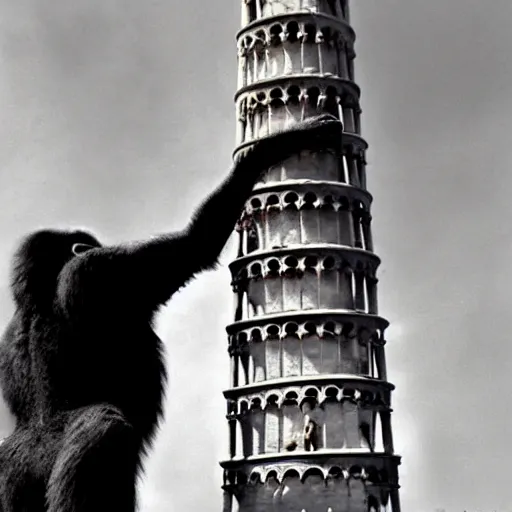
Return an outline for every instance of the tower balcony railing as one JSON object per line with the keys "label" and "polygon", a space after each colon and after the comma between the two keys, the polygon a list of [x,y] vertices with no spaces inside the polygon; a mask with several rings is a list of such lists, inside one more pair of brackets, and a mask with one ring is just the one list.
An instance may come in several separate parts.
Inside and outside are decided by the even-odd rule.
{"label": "tower balcony railing", "polygon": [[313,182],[302,183],[298,180],[293,183],[281,183],[259,187],[247,203],[237,227],[240,236],[238,258],[249,256],[258,251],[272,252],[279,248],[292,250],[320,244],[325,249],[325,244],[373,252],[373,239],[371,231],[371,218],[370,209],[372,197],[367,192],[336,182]]}
{"label": "tower balcony railing", "polygon": [[[283,182],[288,182],[284,186],[312,186],[316,183],[327,186],[347,185],[352,188],[341,191],[339,195],[343,195],[358,198],[356,188],[367,192],[366,200],[360,198],[363,203],[368,204],[371,197],[366,188],[366,166],[365,151],[368,145],[361,137],[355,134],[344,133],[342,141],[342,153],[333,150],[319,151],[302,151],[284,160],[280,163],[268,169],[261,177],[255,187],[255,192],[264,187],[277,186]],[[234,157],[256,141],[252,140],[239,145],[234,152]],[[335,197],[338,192],[334,192]]]}
{"label": "tower balcony railing", "polygon": [[[361,135],[361,109],[359,103],[360,91],[356,84],[348,80],[331,76],[327,77],[320,77],[309,75],[294,75],[284,77],[265,79],[256,84],[240,89],[235,96],[238,122],[236,135],[237,145],[241,145],[267,136],[282,130],[297,122],[323,113],[332,115],[342,121],[345,133]],[[355,142],[355,138],[349,138],[348,142]]]}
{"label": "tower balcony railing", "polygon": [[376,270],[381,260],[373,253],[355,248],[326,244],[311,244],[297,247],[255,252],[234,261],[229,265],[233,279],[233,287],[236,303],[235,320],[249,319],[263,316],[291,311],[323,309],[342,309],[371,314],[378,314]]}
{"label": "tower balcony railing", "polygon": [[329,17],[315,16],[307,13],[291,16],[280,16],[270,20],[263,20],[244,29],[238,35],[238,87],[242,88],[266,78],[298,74],[309,74],[332,75],[353,81],[354,75],[353,59],[355,58],[354,43],[355,37],[352,28]]}
{"label": "tower balcony railing", "polygon": [[254,456],[308,452],[323,453],[327,451],[342,455],[357,453],[378,453],[393,454],[390,419],[391,409],[391,390],[395,388],[389,383],[348,376],[324,376],[310,382],[283,382],[268,389],[251,386],[226,391],[227,405],[227,418],[230,430],[230,454],[232,459],[243,459]]}
{"label": "tower balcony railing", "polygon": [[341,20],[350,23],[350,10],[347,0],[243,0],[242,7],[242,25],[243,27],[263,19],[273,18],[285,14],[304,12],[330,16],[334,19]]}
{"label": "tower balcony railing", "polygon": [[396,468],[400,462],[399,456],[375,455],[370,462],[365,456],[353,455],[340,460],[329,454],[318,456],[313,457],[300,455],[291,458],[290,463],[282,462],[277,456],[274,460],[268,459],[261,465],[256,457],[241,464],[233,461],[222,462],[224,469],[224,489],[228,491],[224,510],[232,510],[232,497],[241,498],[250,511],[262,505],[270,508],[277,507],[281,510],[318,510],[322,512],[331,512],[337,508],[328,507],[328,502],[347,511],[355,504],[362,504],[356,510],[375,512],[387,511],[390,502],[396,503],[393,493],[398,487],[398,476]]}
{"label": "tower balcony railing", "polygon": [[336,375],[386,380],[386,370],[384,356],[385,341],[383,337],[384,327],[387,323],[384,319],[375,316],[357,320],[347,311],[325,313],[316,317],[304,314],[304,318],[296,318],[278,317],[259,325],[249,322],[240,322],[229,327],[230,337],[229,353],[231,358],[231,381],[234,388],[250,385],[260,385],[271,386],[279,384],[279,379],[311,379]]}

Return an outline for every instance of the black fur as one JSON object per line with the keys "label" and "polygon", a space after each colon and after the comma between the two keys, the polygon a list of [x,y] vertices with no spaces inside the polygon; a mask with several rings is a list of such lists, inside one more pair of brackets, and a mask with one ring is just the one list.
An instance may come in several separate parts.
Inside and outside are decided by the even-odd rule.
{"label": "black fur", "polygon": [[[261,171],[303,148],[317,149],[339,145],[341,141],[341,124],[329,116],[323,116],[255,144],[238,157],[229,178],[202,204],[185,231],[131,244],[104,248],[93,235],[83,232],[44,230],[33,233],[24,240],[14,258],[12,288],[16,311],[0,346],[0,381],[5,399],[17,421],[15,431],[0,446],[0,512],[132,512],[136,507],[136,479],[142,468],[142,459],[150,446],[162,414],[162,401],[166,377],[162,354],[162,344],[151,327],[155,313],[177,291],[201,271],[213,268]],[[74,253],[75,244],[82,244]]]}

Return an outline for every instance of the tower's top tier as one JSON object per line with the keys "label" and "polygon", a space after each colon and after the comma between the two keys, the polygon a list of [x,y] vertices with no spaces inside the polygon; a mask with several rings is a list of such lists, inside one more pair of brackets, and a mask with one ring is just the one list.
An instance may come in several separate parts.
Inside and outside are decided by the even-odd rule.
{"label": "tower's top tier", "polygon": [[348,4],[348,0],[243,0],[242,7],[242,27],[261,19],[301,12],[306,12],[326,15],[337,18],[346,22],[350,22],[350,16]]}

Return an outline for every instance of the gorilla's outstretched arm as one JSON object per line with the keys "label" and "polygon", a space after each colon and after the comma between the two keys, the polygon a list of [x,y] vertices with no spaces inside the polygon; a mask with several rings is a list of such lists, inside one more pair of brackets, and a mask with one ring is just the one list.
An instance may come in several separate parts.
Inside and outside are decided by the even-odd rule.
{"label": "gorilla's outstretched arm", "polygon": [[181,237],[185,247],[183,265],[191,258],[192,264],[188,268],[189,277],[202,270],[212,268],[228,239],[257,180],[263,171],[301,150],[328,149],[341,145],[341,122],[330,116],[320,116],[289,130],[259,141],[238,158],[228,178],[204,202]]}
{"label": "gorilla's outstretched arm", "polygon": [[303,122],[288,130],[258,141],[247,149],[237,158],[230,174],[218,188],[209,196],[197,210],[187,228],[180,232],[154,238],[150,240],[130,245],[92,249],[81,256],[72,260],[62,272],[59,285],[59,297],[65,309],[74,306],[75,290],[80,289],[80,300],[87,300],[87,295],[97,301],[100,295],[109,303],[145,309],[149,313],[169,300],[172,295],[198,273],[213,268],[236,223],[256,181],[263,171],[301,150],[316,150],[339,147],[341,143],[342,124],[332,116],[326,115]]}

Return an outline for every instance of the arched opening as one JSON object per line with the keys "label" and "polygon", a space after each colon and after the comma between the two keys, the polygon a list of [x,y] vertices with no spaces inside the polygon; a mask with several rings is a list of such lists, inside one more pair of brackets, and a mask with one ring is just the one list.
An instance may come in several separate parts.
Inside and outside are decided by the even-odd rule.
{"label": "arched opening", "polygon": [[284,95],[282,89],[278,88],[273,88],[270,93],[270,121],[271,133],[283,130],[286,126],[287,115],[286,114],[285,104],[283,100]]}
{"label": "arched opening", "polygon": [[318,46],[316,43],[316,33],[317,31],[315,26],[311,24],[306,24],[304,28],[304,33],[302,45],[302,73],[317,73],[320,71],[319,66],[319,55]]}
{"label": "arched opening", "polygon": [[360,442],[358,410],[358,406],[355,397],[355,390],[346,387],[343,391],[342,405],[343,415],[345,446],[349,449],[360,448]]}
{"label": "arched opening", "polygon": [[264,498],[259,501],[265,503],[272,503],[272,500],[279,487],[277,472],[272,469],[267,475],[264,485]]}
{"label": "arched opening", "polygon": [[279,420],[280,412],[277,404],[278,402],[278,395],[270,395],[267,400],[267,404],[265,410],[265,453],[277,453],[279,450]]}
{"label": "arched opening", "polygon": [[[313,192],[309,191],[304,195],[300,214],[301,224],[301,236],[302,242],[306,244],[311,243],[319,243],[319,213],[316,207],[316,205],[318,198]],[[308,267],[307,262],[305,267]]]}
{"label": "arched opening", "polygon": [[268,63],[270,70],[269,77],[276,77],[283,74],[285,66],[285,56],[282,38],[283,28],[280,24],[273,24],[270,29],[270,38],[269,45],[267,49],[268,59]]}
{"label": "arched opening", "polygon": [[335,88],[329,85],[326,90],[324,106],[324,111],[327,113],[332,115],[338,119],[342,118],[341,117],[339,107],[339,103],[338,94]]}
{"label": "arched opening", "polygon": [[296,21],[292,21],[287,24],[286,27],[285,37],[289,42],[294,43],[298,41],[300,29],[299,25]]}
{"label": "arched opening", "polygon": [[361,113],[362,113],[361,109],[357,106],[353,108],[354,124],[354,130],[356,134],[360,135],[362,130],[361,123]]}
{"label": "arched opening", "polygon": [[256,1],[258,0],[245,0],[247,4],[248,12],[248,18],[249,24],[257,19],[257,10]]}
{"label": "arched opening", "polygon": [[[349,107],[344,104],[342,109],[343,113],[343,119],[344,131],[351,133],[356,133],[355,131],[355,127],[354,112],[353,108]],[[346,103],[347,99],[345,99]]]}
{"label": "arched opening", "polygon": [[[320,221],[320,239],[326,243],[337,244],[339,240],[338,214],[335,209],[334,202],[334,197],[329,194],[324,196],[320,209],[319,215]],[[327,270],[334,270],[332,268]]]}
{"label": "arched opening", "polygon": [[276,258],[270,258],[267,263],[267,267],[268,275],[270,276],[277,277],[281,268],[281,264],[279,260]]}
{"label": "arched opening", "polygon": [[311,468],[307,470],[306,470],[302,477],[302,482],[306,482],[307,479],[311,477],[318,477],[322,479],[323,480],[324,479],[324,475],[322,471],[318,468]]}
{"label": "arched opening", "polygon": [[379,412],[375,414],[375,451],[381,453],[385,451],[384,441],[383,434],[384,434],[381,413]]}
{"label": "arched opening", "polygon": [[355,201],[354,205],[353,216],[355,241],[355,247],[363,249],[363,239],[361,225],[362,212],[361,203]]}
{"label": "arched opening", "polygon": [[346,8],[347,10],[347,0],[339,0],[340,13],[343,18],[346,19],[347,17]]}
{"label": "arched opening", "polygon": [[256,262],[251,265],[250,270],[250,278],[254,279],[262,277],[262,268],[261,263],[257,262]]}
{"label": "arched opening", "polygon": [[[258,100],[254,107],[254,121],[253,119],[254,127],[253,131],[255,137],[260,138],[266,137],[269,133],[268,110],[265,104],[265,99],[261,100]],[[260,93],[258,96],[262,96]]]}
{"label": "arched opening", "polygon": [[293,479],[295,478],[300,479],[300,476],[297,470],[291,469],[290,469],[286,471],[283,476],[283,481],[286,479]]}
{"label": "arched opening", "polygon": [[[256,397],[251,405],[251,415],[252,437],[253,445],[252,450],[252,454],[255,455],[263,454],[265,451],[265,414],[261,406],[261,400]],[[255,475],[259,478],[259,475]]]}
{"label": "arched opening", "polygon": [[321,372],[321,342],[317,330],[317,326],[312,322],[307,322],[304,326],[305,333],[303,334],[302,341],[302,375],[315,375]]}
{"label": "arched opening", "polygon": [[284,198],[285,208],[285,209],[290,210],[298,210],[298,207],[299,197],[297,193],[292,191],[287,193]]}
{"label": "arched opening", "polygon": [[313,87],[306,90],[305,98],[304,111],[304,118],[307,118],[316,116],[318,111],[318,104],[320,95],[320,91],[318,87]]}
{"label": "arched opening", "polygon": [[372,406],[373,400],[373,394],[368,391],[362,391],[362,397],[359,403],[359,423],[360,443],[360,447],[370,452],[374,452],[375,442],[375,416],[376,414]]}
{"label": "arched opening", "polygon": [[242,435],[242,451],[244,457],[248,457],[252,455],[253,447],[253,442],[252,419],[251,414],[249,410],[249,405],[246,401],[242,401],[241,404],[240,418],[239,418]]}
{"label": "arched opening", "polygon": [[300,29],[297,22],[293,21],[286,25],[282,47],[284,52],[284,65],[283,74],[288,75],[301,72],[301,52],[297,51],[298,41]]}
{"label": "arched opening", "polygon": [[338,34],[331,29],[332,28],[328,26],[322,28],[323,43],[321,46],[320,44],[322,72],[324,74],[330,74],[335,76],[339,76],[339,64],[338,51],[337,47],[338,45],[337,38]]}
{"label": "arched opening", "polygon": [[266,329],[267,335],[266,348],[267,378],[273,379],[282,377],[281,364],[281,343],[279,338],[280,330],[279,325],[271,324]]}
{"label": "arched opening", "polygon": [[288,115],[287,118],[287,126],[301,121],[303,113],[302,112],[302,106],[300,101],[301,91],[298,86],[293,85],[287,89],[287,93],[288,97],[286,102]]}
{"label": "arched opening", "polygon": [[340,205],[337,212],[338,220],[339,236],[338,234],[340,244],[348,246],[353,246],[354,241],[353,232],[353,225],[352,214],[349,208],[349,201],[347,197],[341,196],[338,200]]}
{"label": "arched opening", "polygon": [[299,326],[295,322],[290,322],[285,325],[285,336],[282,341],[283,345],[283,377],[301,376],[301,372],[302,358],[301,341],[298,334]]}
{"label": "arched opening", "polygon": [[337,397],[338,391],[335,387],[331,387],[326,390],[326,398],[323,407],[325,416],[324,431],[325,448],[330,449],[340,449],[344,447],[344,420],[341,405]]}
{"label": "arched opening", "polygon": [[329,14],[334,15],[332,16],[337,16],[337,4],[338,0],[327,0],[328,5],[329,9]]}
{"label": "arched opening", "polygon": [[266,362],[265,345],[262,341],[261,330],[256,328],[251,331],[251,338],[250,347],[253,371],[251,375],[252,381],[251,383],[260,382],[266,380]]}

